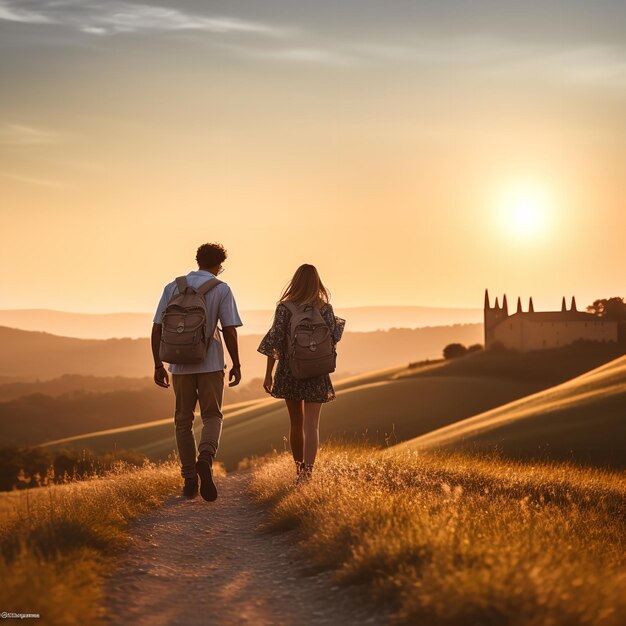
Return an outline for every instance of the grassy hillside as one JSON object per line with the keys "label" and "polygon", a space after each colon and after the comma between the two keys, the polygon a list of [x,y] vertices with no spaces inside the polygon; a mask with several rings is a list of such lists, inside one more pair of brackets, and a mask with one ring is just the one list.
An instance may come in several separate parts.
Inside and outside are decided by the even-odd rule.
{"label": "grassy hillside", "polygon": [[56,378],[43,381],[23,382],[0,381],[0,401],[7,401],[33,394],[42,394],[47,396],[56,397],[78,391],[102,393],[106,392],[124,390],[142,390],[154,387],[153,377],[132,378],[117,376],[106,377],[102,376],[86,376],[75,374],[65,374]]}
{"label": "grassy hillside", "polygon": [[[396,378],[405,368],[395,367],[349,378],[336,384],[338,399],[323,407],[320,431],[322,440],[336,438],[394,443],[408,439],[533,392],[545,387],[543,383],[467,376],[432,376]],[[219,458],[230,469],[235,468],[241,459],[284,447],[283,439],[288,436],[289,421],[284,401],[269,398],[226,408]],[[62,441],[54,445],[82,446],[102,453],[114,448],[135,449],[154,459],[164,459],[175,447],[172,419],[167,419],[138,427],[128,428]],[[197,434],[201,426],[200,420],[196,418]],[[425,365],[424,371],[435,366]]]}
{"label": "grassy hillside", "polygon": [[33,394],[5,402],[0,402],[0,437],[4,445],[33,445],[64,436],[80,435],[90,431],[147,422],[159,418],[163,419],[171,415],[172,410],[170,394],[160,393],[154,382],[151,388],[140,391],[113,391],[102,393],[80,391],[67,393],[57,397],[52,397],[42,394]]}
{"label": "grassy hillside", "polygon": [[85,481],[39,488],[35,490],[9,492],[0,496],[0,606],[16,613],[40,613],[43,623],[50,626],[75,626],[100,624],[104,620],[101,606],[103,577],[111,570],[114,555],[127,545],[127,526],[129,521],[161,503],[165,496],[180,488],[180,474],[177,464],[171,463],[158,466],[147,466],[137,469],[122,467],[104,477]]}
{"label": "grassy hillside", "polygon": [[626,355],[562,384],[434,431],[405,443],[401,446],[416,449],[450,448],[455,449],[467,449],[480,452],[496,449],[510,457],[545,457],[555,459],[570,459],[579,462],[609,465],[622,468],[626,467]]}
{"label": "grassy hillside", "polygon": [[[339,398],[323,407],[321,423],[321,439],[338,438],[394,443],[408,440],[544,389],[568,375],[573,376],[613,357],[617,348],[609,346],[595,346],[595,351],[586,346],[523,354],[514,352],[498,353],[489,352],[472,354],[454,361],[421,362],[411,367],[392,367],[340,380],[335,384]],[[266,453],[273,448],[284,449],[284,438],[288,436],[288,416],[283,402],[269,398],[226,407],[220,458],[232,470],[242,458]],[[154,460],[165,459],[175,447],[171,417],[135,427],[93,433],[56,444],[70,443],[104,453],[116,448],[137,449]],[[201,428],[200,420],[196,418],[196,433]]]}
{"label": "grassy hillside", "polygon": [[[75,374],[65,374],[56,378],[43,381],[23,382],[0,381],[0,401],[8,401],[34,394],[41,394],[52,397],[57,397],[67,394],[79,392],[91,392],[95,394],[117,391],[141,391],[148,390],[159,391],[151,375],[140,378],[133,378],[118,376],[111,377],[97,376],[87,376]],[[262,378],[249,379],[233,388],[226,386],[224,390],[225,403],[232,403],[264,396],[265,392],[262,388]]]}
{"label": "grassy hillside", "polygon": [[409,367],[405,371],[398,373],[397,377],[424,376],[438,375],[443,376],[475,376],[517,380],[522,381],[538,381],[553,385],[573,378],[625,354],[625,346],[614,343],[584,342],[578,342],[565,346],[556,348],[526,352],[520,352],[513,350],[495,350],[479,351],[460,358],[440,363],[440,367],[424,370],[419,364],[414,368]]}
{"label": "grassy hillside", "polygon": [[626,622],[626,521],[626,480],[622,474],[555,464],[533,465],[496,459],[467,457],[460,455],[405,452],[387,457],[369,448],[329,448],[321,449],[311,483],[293,488],[293,462],[286,453],[256,468],[252,490],[260,501],[272,505],[271,531],[298,528],[297,539],[302,551],[302,561],[313,570],[334,569],[338,585],[363,584],[371,602],[388,604],[394,611],[394,623],[436,626],[540,626],[620,626]]}
{"label": "grassy hillside", "polygon": [[[38,444],[55,439],[80,435],[99,430],[123,427],[169,418],[172,414],[174,403],[173,388],[166,390],[156,386],[151,378],[138,379],[119,377],[104,378],[90,376],[66,375],[56,379],[35,383],[8,383],[0,386],[0,397],[9,396],[7,400],[0,402],[0,439],[4,445],[24,446]],[[265,396],[261,379],[253,379],[234,388],[224,387],[224,401],[227,405]]]}

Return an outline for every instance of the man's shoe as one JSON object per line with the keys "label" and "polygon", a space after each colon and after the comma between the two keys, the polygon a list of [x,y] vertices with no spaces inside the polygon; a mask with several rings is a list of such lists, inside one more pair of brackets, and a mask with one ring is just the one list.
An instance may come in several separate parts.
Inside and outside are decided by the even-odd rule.
{"label": "man's shoe", "polygon": [[213,479],[211,462],[201,457],[200,457],[196,464],[196,469],[200,479],[200,495],[207,501],[215,501],[217,498],[217,489]]}
{"label": "man's shoe", "polygon": [[198,494],[198,478],[186,478],[184,482],[183,492],[183,496],[187,498],[195,498]]}

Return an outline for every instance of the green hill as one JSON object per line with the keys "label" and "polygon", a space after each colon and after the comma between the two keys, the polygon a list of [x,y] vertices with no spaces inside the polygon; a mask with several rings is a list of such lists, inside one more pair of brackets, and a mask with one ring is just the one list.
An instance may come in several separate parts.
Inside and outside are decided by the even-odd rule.
{"label": "green hill", "polygon": [[[320,430],[322,440],[333,438],[395,443],[430,431],[434,429],[533,392],[545,386],[536,382],[506,380],[465,376],[394,378],[406,368],[392,368],[336,382],[337,399],[323,407]],[[284,401],[269,398],[226,407],[221,445],[218,457],[230,469],[235,468],[240,460],[253,455],[265,454],[274,448],[283,449],[283,438],[288,436],[289,421]],[[48,443],[55,446],[81,446],[100,453],[116,448],[135,449],[156,460],[166,458],[175,448],[173,424],[172,418],[141,425],[105,431]],[[195,428],[198,434],[202,422],[197,416]]]}
{"label": "green hill", "polygon": [[[125,427],[171,417],[174,400],[172,389],[166,390],[156,386],[151,378],[98,377],[90,376],[66,375],[56,379],[34,383],[8,383],[0,386],[0,399],[10,398],[0,402],[0,440],[4,445],[19,446],[36,445],[54,439],[76,436],[100,430]],[[260,379],[253,379],[234,388],[224,387],[224,404],[232,404],[265,396]]]}
{"label": "green hill", "polygon": [[[363,440],[390,444],[410,440],[545,389],[568,376],[575,376],[611,358],[611,353],[596,346],[595,353],[587,346],[524,354],[516,353],[478,353],[453,361],[422,362],[411,367],[394,367],[336,381],[337,399],[323,407],[320,428],[321,439]],[[265,399],[226,406],[221,446],[217,457],[230,469],[236,467],[239,461],[247,457],[264,454],[274,448],[282,450],[289,430],[289,419],[283,400]],[[172,417],[135,426],[107,430],[47,443],[56,446],[72,445],[88,448],[97,453],[105,453],[115,449],[135,449],[155,460],[166,458],[175,448]],[[198,416],[195,425],[197,435],[202,425]]]}
{"label": "green hill", "polygon": [[452,360],[441,362],[438,367],[425,370],[418,363],[416,368],[408,368],[397,376],[472,376],[502,378],[516,380],[537,381],[548,384],[557,384],[573,378],[621,356],[626,352],[625,346],[612,342],[603,343],[590,341],[578,341],[563,347],[523,352],[507,349],[480,351]]}
{"label": "green hill", "polygon": [[626,464],[626,355],[588,372],[551,388],[428,433],[398,446],[399,451],[405,447],[420,449],[447,448],[477,452],[499,451],[507,456],[515,458],[548,458],[624,468]]}

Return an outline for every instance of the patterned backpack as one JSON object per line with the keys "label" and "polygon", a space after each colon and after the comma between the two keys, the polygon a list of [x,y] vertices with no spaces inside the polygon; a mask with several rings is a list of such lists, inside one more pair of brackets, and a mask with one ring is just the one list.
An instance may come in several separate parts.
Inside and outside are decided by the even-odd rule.
{"label": "patterned backpack", "polygon": [[185,276],[176,277],[176,285],[178,292],[173,293],[162,316],[162,332],[159,350],[159,356],[161,360],[171,364],[188,364],[201,363],[205,359],[211,339],[215,334],[217,323],[211,334],[207,334],[207,315],[205,294],[223,282],[215,278],[211,278],[196,289],[188,285]]}
{"label": "patterned backpack", "polygon": [[336,363],[336,350],[331,336],[331,332],[318,308],[308,304],[298,304],[288,301],[282,302],[291,312],[290,329],[287,337],[288,351],[287,349],[289,368],[294,378],[303,379],[321,376],[335,371]]}

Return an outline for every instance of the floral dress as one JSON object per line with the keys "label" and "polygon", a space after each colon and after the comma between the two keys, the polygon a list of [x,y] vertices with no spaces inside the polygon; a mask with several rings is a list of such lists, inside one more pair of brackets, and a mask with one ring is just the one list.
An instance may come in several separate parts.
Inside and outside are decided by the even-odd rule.
{"label": "floral dress", "polygon": [[[297,379],[293,377],[288,366],[287,357],[287,338],[290,326],[291,312],[282,302],[277,305],[272,326],[262,340],[258,348],[259,352],[278,361],[271,393],[272,397],[323,403],[334,400],[336,396],[329,374],[305,379]],[[331,335],[334,346],[341,339],[345,325],[345,320],[336,316],[331,305],[327,303],[321,308],[320,312],[331,331]]]}

